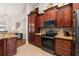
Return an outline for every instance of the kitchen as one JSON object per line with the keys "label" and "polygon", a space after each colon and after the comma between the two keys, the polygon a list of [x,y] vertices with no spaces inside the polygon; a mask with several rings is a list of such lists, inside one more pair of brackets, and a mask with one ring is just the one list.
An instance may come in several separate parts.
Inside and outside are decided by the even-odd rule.
{"label": "kitchen", "polygon": [[63,6],[60,6],[56,5],[52,7],[52,3],[51,3],[47,6],[50,7],[42,11],[44,13],[39,13],[39,8],[34,8],[36,9],[32,10],[28,16],[28,18],[29,26],[28,24],[29,30],[28,34],[29,36],[29,43],[36,46],[42,48],[40,49],[44,50],[49,53],[62,56],[72,56],[77,55],[79,54],[75,53],[76,50],[75,47],[76,49],[75,45],[76,43],[74,38],[76,33],[75,33],[74,29],[75,25],[74,27],[75,23],[74,25],[75,21],[75,16],[74,18],[75,13],[74,12],[78,9],[79,9],[78,5],[79,5],[78,3],[75,3],[63,4]]}
{"label": "kitchen", "polygon": [[[78,18],[79,12],[79,3],[17,3],[11,4],[13,3],[9,4],[11,3],[5,4],[7,3],[4,3],[0,4],[0,11],[1,9],[0,14],[0,56],[79,56],[79,47],[78,49],[79,45],[78,36],[79,26],[78,24],[79,20],[78,22],[79,16]],[[14,12],[17,11],[16,13]]]}

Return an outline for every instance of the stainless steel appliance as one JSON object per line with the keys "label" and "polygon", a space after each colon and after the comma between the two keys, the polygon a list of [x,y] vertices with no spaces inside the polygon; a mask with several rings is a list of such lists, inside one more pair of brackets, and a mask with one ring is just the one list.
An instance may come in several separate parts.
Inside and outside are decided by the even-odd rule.
{"label": "stainless steel appliance", "polygon": [[57,35],[57,32],[55,28],[55,24],[56,24],[54,19],[52,20],[51,20],[44,22],[44,26],[43,27],[44,29],[48,29],[48,31],[45,31],[47,32],[43,34],[42,37],[42,49],[50,53],[54,53],[55,49],[55,35]]}
{"label": "stainless steel appliance", "polygon": [[55,49],[55,35],[57,35],[57,31],[52,29],[53,30],[50,30],[44,34],[42,36],[42,49],[43,49],[48,52],[50,53],[54,53]]}
{"label": "stainless steel appliance", "polygon": [[74,24],[75,38],[75,55],[78,56],[79,56],[79,10],[76,10],[74,16],[75,14],[75,18],[74,21],[75,19]]}

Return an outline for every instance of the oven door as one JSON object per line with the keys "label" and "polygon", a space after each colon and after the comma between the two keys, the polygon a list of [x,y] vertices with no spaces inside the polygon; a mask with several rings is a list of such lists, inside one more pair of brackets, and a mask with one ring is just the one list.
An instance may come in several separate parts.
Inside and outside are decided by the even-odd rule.
{"label": "oven door", "polygon": [[55,39],[48,38],[42,37],[42,45],[43,47],[51,50],[55,50]]}

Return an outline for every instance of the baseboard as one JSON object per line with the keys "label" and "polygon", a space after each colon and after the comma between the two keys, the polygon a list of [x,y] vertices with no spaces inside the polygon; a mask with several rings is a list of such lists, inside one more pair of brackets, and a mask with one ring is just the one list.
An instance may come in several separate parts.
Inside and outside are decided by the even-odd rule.
{"label": "baseboard", "polygon": [[26,38],[26,43],[29,43],[27,39]]}

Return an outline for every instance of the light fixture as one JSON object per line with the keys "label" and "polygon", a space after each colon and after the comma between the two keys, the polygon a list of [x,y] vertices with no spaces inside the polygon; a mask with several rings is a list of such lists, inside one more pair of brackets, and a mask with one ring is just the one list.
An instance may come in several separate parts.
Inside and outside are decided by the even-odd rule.
{"label": "light fixture", "polygon": [[5,12],[4,16],[8,16],[6,14],[6,6],[3,8],[5,8]]}

